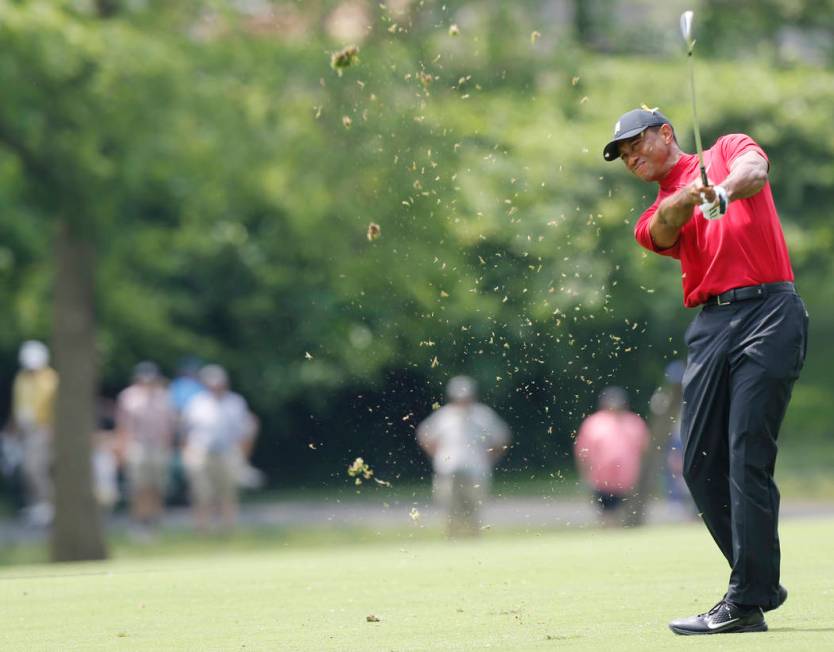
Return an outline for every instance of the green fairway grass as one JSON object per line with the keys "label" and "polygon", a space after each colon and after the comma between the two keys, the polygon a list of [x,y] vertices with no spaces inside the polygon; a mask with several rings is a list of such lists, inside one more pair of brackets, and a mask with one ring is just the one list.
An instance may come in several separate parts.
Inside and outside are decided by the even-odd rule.
{"label": "green fairway grass", "polygon": [[[834,519],[787,520],[782,527],[783,581],[792,593],[784,608],[767,615],[771,631],[765,634],[723,635],[694,639],[674,636],[666,627],[667,620],[705,610],[721,597],[729,572],[701,524],[625,530],[563,530],[543,534],[489,532],[477,541],[449,542],[421,533],[361,543],[344,542],[310,546],[277,541],[250,547],[220,540],[200,548],[175,548],[165,556],[146,558],[130,557],[102,563],[20,566],[0,570],[0,602],[3,606],[0,650],[381,650],[681,650],[834,650]],[[371,614],[380,622],[367,622]]]}

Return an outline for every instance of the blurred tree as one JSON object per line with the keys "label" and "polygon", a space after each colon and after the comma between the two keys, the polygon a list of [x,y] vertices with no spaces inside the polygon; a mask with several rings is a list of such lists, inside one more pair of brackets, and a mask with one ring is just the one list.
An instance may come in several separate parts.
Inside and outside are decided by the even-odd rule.
{"label": "blurred tree", "polygon": [[834,2],[830,0],[703,0],[702,25],[699,29],[699,41],[703,43],[705,55],[760,57],[783,64],[793,64],[800,62],[822,65],[834,63]]}
{"label": "blurred tree", "polygon": [[[599,156],[616,115],[643,102],[661,106],[675,121],[684,146],[691,139],[683,58],[601,56],[564,37],[573,23],[550,25],[549,2],[351,3],[110,2],[106,20],[93,2],[26,2],[2,2],[0,79],[6,92],[0,126],[0,298],[15,307],[0,347],[8,366],[21,336],[49,330],[43,306],[81,296],[95,270],[95,344],[105,392],[117,391],[138,359],[155,358],[169,369],[185,353],[220,361],[263,419],[257,462],[287,483],[341,477],[351,455],[373,452],[397,474],[418,476],[425,468],[413,441],[413,425],[441,397],[445,378],[461,370],[473,374],[518,433],[506,467],[522,470],[553,467],[570,449],[570,436],[602,385],[625,384],[644,406],[668,358],[680,356],[680,337],[691,314],[681,308],[679,268],[671,261],[645,255],[632,240],[632,224],[654,193]],[[802,288],[818,324],[831,325],[831,298],[825,282],[833,230],[824,210],[832,198],[831,73],[800,66],[791,70],[702,59],[697,72],[714,83],[699,85],[702,129],[707,142],[725,130],[747,130],[771,153],[773,182]],[[75,293],[51,297],[49,236],[56,234],[82,246]],[[834,354],[821,348],[796,393],[816,431],[824,431],[825,368]],[[360,62],[336,74],[329,57],[356,39]],[[93,359],[90,340],[63,350]],[[90,411],[89,379],[83,394],[70,405]],[[367,238],[369,223],[380,225],[381,237]],[[651,50],[650,38],[627,52]],[[77,277],[58,271],[64,284]]]}
{"label": "blurred tree", "polygon": [[[30,2],[0,2],[0,41],[3,45],[0,76],[7,91],[0,113],[0,144],[20,172],[19,180],[26,189],[15,208],[17,218],[35,221],[41,234],[54,235],[54,267],[52,344],[61,381],[56,409],[55,458],[55,519],[52,535],[52,558],[56,561],[103,558],[106,554],[98,509],[92,493],[90,440],[95,427],[94,406],[98,392],[96,336],[95,285],[97,249],[111,238],[126,235],[118,221],[120,206],[131,203],[130,154],[142,154],[159,143],[158,138],[169,138],[151,118],[158,115],[153,89],[177,70],[157,41],[114,21],[120,3]],[[131,96],[127,105],[119,105],[114,98]],[[114,113],[115,106],[130,110]]]}
{"label": "blurred tree", "polygon": [[4,86],[9,90],[0,114],[0,142],[18,158],[29,190],[28,202],[56,225],[56,277],[53,340],[56,367],[61,379],[56,411],[55,453],[55,491],[56,511],[51,551],[54,560],[97,559],[106,556],[96,504],[93,497],[90,464],[90,440],[93,429],[93,401],[95,396],[94,349],[94,321],[92,315],[92,247],[82,233],[91,216],[88,210],[88,176],[100,177],[101,167],[97,139],[80,140],[79,119],[92,108],[82,95],[95,78],[95,60],[84,46],[71,41],[84,35],[80,26],[59,7],[36,2],[25,5],[4,2],[0,6],[0,38],[4,52],[2,72]]}

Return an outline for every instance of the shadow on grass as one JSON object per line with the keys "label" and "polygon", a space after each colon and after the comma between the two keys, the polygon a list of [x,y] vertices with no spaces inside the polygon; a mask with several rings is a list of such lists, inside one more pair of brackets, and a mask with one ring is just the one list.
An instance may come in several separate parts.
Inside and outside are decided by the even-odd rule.
{"label": "shadow on grass", "polygon": [[778,633],[801,632],[834,632],[834,627],[823,628],[789,627],[771,627],[768,629],[768,633]]}

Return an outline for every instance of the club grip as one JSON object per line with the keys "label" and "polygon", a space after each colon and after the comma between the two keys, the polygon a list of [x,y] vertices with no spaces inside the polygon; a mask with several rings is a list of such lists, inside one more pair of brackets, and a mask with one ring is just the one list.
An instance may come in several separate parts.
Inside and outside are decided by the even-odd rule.
{"label": "club grip", "polygon": [[700,168],[701,179],[704,186],[710,186],[706,171],[705,167],[702,165]]}

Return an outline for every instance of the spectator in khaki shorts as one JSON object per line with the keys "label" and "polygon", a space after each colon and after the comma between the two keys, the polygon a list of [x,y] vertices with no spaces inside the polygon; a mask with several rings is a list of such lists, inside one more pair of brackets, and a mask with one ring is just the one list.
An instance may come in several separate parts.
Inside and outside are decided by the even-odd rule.
{"label": "spectator in khaki shorts", "polygon": [[478,535],[480,528],[480,509],[488,495],[494,463],[503,455],[510,440],[510,433],[507,425],[492,409],[478,401],[477,386],[474,380],[467,376],[455,376],[447,384],[448,403],[439,408],[422,422],[417,429],[417,442],[432,459],[434,471],[433,487],[436,500],[445,507],[447,514],[447,534],[451,537]]}
{"label": "spectator in khaki shorts", "polygon": [[196,527],[203,530],[208,528],[215,514],[219,515],[221,525],[226,528],[234,527],[237,515],[239,474],[242,462],[241,448],[255,435],[256,423],[243,396],[229,390],[229,380],[225,369],[218,365],[208,365],[200,371],[199,378],[207,389],[193,398],[187,405],[183,414],[183,425],[185,436],[183,459],[189,480]]}
{"label": "spectator in khaki shorts", "polygon": [[19,357],[21,368],[14,380],[12,403],[13,429],[21,441],[23,458],[22,462],[26,493],[26,515],[31,524],[44,527],[51,522],[53,513],[51,468],[54,418],[54,405],[58,384],[58,375],[49,365],[49,350],[41,341],[30,340],[22,344]]}
{"label": "spectator in khaki shorts", "polygon": [[126,468],[129,491],[131,517],[144,534],[163,514],[165,492],[167,485],[175,422],[175,416],[164,381],[156,364],[152,362],[141,362],[134,369],[133,384],[121,392],[117,398],[116,423],[119,453]]}

